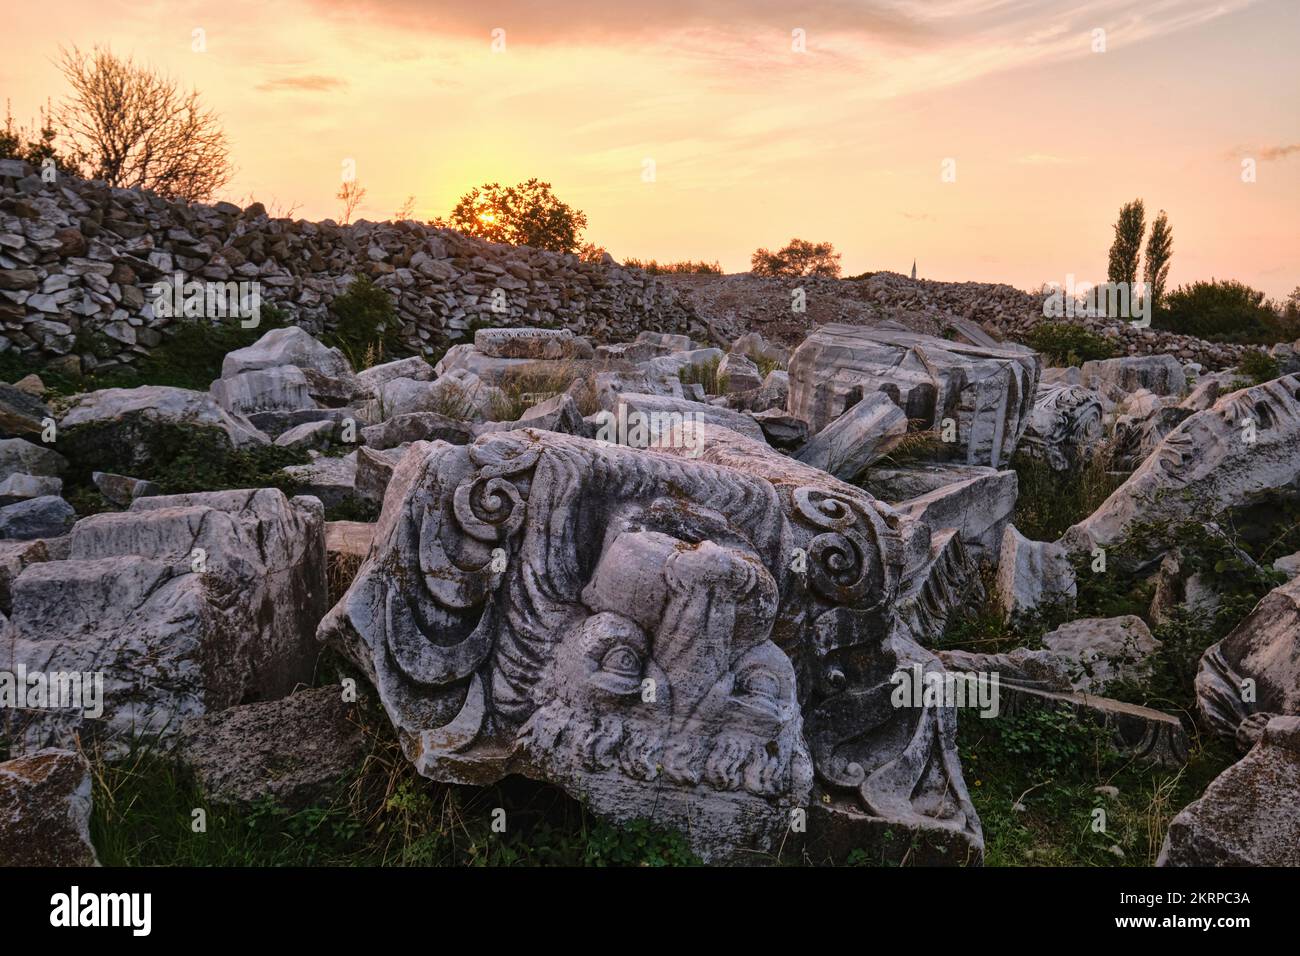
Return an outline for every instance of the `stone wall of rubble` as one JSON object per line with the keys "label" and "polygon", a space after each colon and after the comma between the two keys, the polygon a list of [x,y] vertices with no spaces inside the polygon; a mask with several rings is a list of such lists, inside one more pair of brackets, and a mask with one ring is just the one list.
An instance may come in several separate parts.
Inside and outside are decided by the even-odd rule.
{"label": "stone wall of rubble", "polygon": [[170,202],[145,191],[113,189],[68,177],[46,184],[24,162],[0,161],[0,349],[30,353],[35,365],[86,349],[79,332],[100,333],[119,348],[110,358],[81,354],[85,366],[130,363],[158,344],[172,319],[154,314],[153,284],[181,273],[186,281],[259,282],[262,301],[282,308],[305,329],[318,333],[330,324],[329,304],[361,273],[393,294],[407,340],[427,354],[440,353],[448,344],[472,337],[472,329],[484,326],[564,327],[598,341],[631,339],[642,329],[688,333],[693,313],[686,299],[656,277],[612,263],[581,262],[576,256],[489,243],[414,222],[352,224],[271,218],[260,202],[243,209],[228,202],[207,205]]}

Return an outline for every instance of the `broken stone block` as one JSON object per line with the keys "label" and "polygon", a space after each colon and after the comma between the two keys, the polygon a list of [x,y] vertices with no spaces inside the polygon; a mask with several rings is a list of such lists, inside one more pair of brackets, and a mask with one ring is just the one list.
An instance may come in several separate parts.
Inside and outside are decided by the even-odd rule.
{"label": "broken stone block", "polygon": [[290,411],[315,408],[317,404],[311,395],[306,375],[295,366],[281,366],[273,368],[248,371],[214,381],[211,386],[211,393],[215,401],[228,412],[240,416],[271,411]]}
{"label": "broken stone block", "polygon": [[774,447],[786,451],[793,451],[803,446],[808,440],[808,424],[779,408],[752,413],[758,423],[767,442]]}
{"label": "broken stone block", "polygon": [[955,529],[949,528],[935,534],[931,539],[929,556],[925,564],[907,573],[907,582],[898,599],[898,618],[912,641],[927,647],[941,637],[953,613],[960,609],[978,605],[984,599],[984,590],[978,568]]}
{"label": "broken stone block", "polygon": [[83,675],[83,683],[99,686],[98,700],[84,698],[71,705],[5,713],[18,724],[9,735],[27,751],[70,741],[75,733],[88,740],[101,737],[115,750],[125,749],[133,738],[175,734],[184,718],[245,702],[282,696],[312,676],[318,651],[312,633],[326,607],[323,513],[319,502],[309,498],[288,499],[275,489],[138,498],[127,512],[98,514],[76,523],[69,559],[27,565],[13,584],[12,644],[0,649],[0,669]]}
{"label": "broken stone block", "polygon": [[[621,433],[641,423],[648,429],[652,436],[666,433],[677,424],[686,421],[714,424],[730,429],[746,437],[759,441],[763,440],[762,430],[752,416],[711,405],[663,396],[637,393],[626,393],[619,396],[620,404],[611,416],[606,416],[607,430]],[[615,437],[604,436],[598,431],[596,437],[608,441],[618,441]]]}
{"label": "broken stone block", "polygon": [[39,441],[48,420],[52,420],[50,410],[40,398],[6,383],[0,383],[0,438],[29,438],[35,441]]}
{"label": "broken stone block", "polygon": [[62,492],[62,480],[57,477],[28,475],[15,473],[0,480],[0,507],[45,496],[59,496]]}
{"label": "broken stone block", "polygon": [[568,393],[561,393],[525,410],[516,422],[490,422],[472,426],[475,436],[492,432],[522,428],[535,428],[589,437],[590,430],[583,418],[572,395]]}
{"label": "broken stone block", "polygon": [[1021,535],[1013,525],[1008,525],[1003,534],[996,581],[999,598],[1006,619],[1011,620],[1058,604],[1073,602],[1077,595],[1075,574],[1067,552],[1059,544],[1032,541]]}
{"label": "broken stone block", "polygon": [[901,441],[907,430],[907,416],[884,392],[871,392],[821,430],[795,454],[798,460],[828,472],[845,481],[853,481],[872,463],[885,455]]}
{"label": "broken stone block", "polygon": [[[620,396],[627,393],[664,395],[679,398],[684,396],[684,384],[675,376],[668,380],[652,379],[641,370],[621,372],[601,372],[594,375],[593,383],[598,403],[603,410],[616,411]],[[699,400],[703,400],[702,394]]]}
{"label": "broken stone block", "polygon": [[50,748],[0,763],[0,867],[83,867],[100,865],[90,839],[89,824],[92,807],[92,782],[89,764],[76,752]]}
{"label": "broken stone block", "polygon": [[996,467],[1008,461],[1027,424],[1037,389],[1039,365],[1036,353],[1016,345],[974,346],[902,330],[830,324],[811,332],[791,358],[789,412],[807,421],[814,435],[870,392],[885,392],[910,421],[919,421],[922,428],[942,430],[947,420],[956,433],[948,452],[955,460]]}
{"label": "broken stone block", "polygon": [[302,450],[312,449],[323,452],[332,445],[337,428],[336,423],[329,421],[317,421],[304,423],[293,427],[279,435],[275,440],[274,444],[280,447]]}
{"label": "broken stone block", "polygon": [[1112,681],[1141,682],[1149,673],[1150,667],[1148,658],[1163,646],[1152,635],[1144,621],[1132,614],[1113,618],[1081,618],[1063,624],[1043,637],[1044,646],[1067,664],[1074,690],[1092,693],[1103,693]]}
{"label": "broken stone block", "polygon": [[998,561],[1003,536],[1016,506],[1018,480],[1016,472],[979,468],[979,474],[943,486],[896,504],[899,511],[924,523],[934,531],[950,528],[957,530],[964,546],[974,561],[994,564]]}
{"label": "broken stone block", "polygon": [[416,441],[445,441],[451,444],[467,444],[473,437],[469,424],[434,412],[414,412],[396,415],[380,423],[362,428],[361,433],[365,445],[379,449],[391,448]]}
{"label": "broken stone block", "polygon": [[57,537],[67,533],[75,521],[75,510],[58,495],[47,495],[13,503],[0,508],[0,539],[23,540]]}
{"label": "broken stone block", "polygon": [[614,822],[648,818],[684,833],[694,851],[709,861],[738,860],[777,847],[796,807],[830,807],[832,829],[848,840],[873,826],[951,843],[949,859],[979,861],[983,842],[954,748],[955,708],[934,705],[894,708],[892,675],[901,668],[938,669],[938,660],[892,628],[893,603],[902,582],[905,520],[857,489],[724,428],[689,423],[718,435],[703,442],[700,461],[675,442],[650,452],[531,428],[488,434],[467,446],[415,443],[396,467],[368,559],[320,629],[320,636],[367,674],[418,772],[433,779],[486,785],[514,772],[556,783]]}
{"label": "broken stone block", "polygon": [[1187,387],[1186,378],[1181,364],[1175,356],[1163,354],[1159,355],[1131,356],[1085,362],[1080,369],[1081,383],[1089,388],[1106,392],[1114,401],[1141,389],[1145,389],[1157,395],[1182,396]]}
{"label": "broken stone block", "polygon": [[[1092,515],[1070,528],[1060,540],[1072,552],[1089,552],[1096,547],[1107,547],[1129,539],[1132,526],[1173,528],[1196,512],[1217,513],[1228,507],[1266,501],[1297,484],[1297,466],[1295,450],[1300,439],[1300,375],[1284,377],[1227,395],[1206,411],[1195,413],[1171,431],[1133,474]],[[1175,543],[1149,532],[1130,542],[1139,563],[1153,563]]]}
{"label": "broken stone block", "polygon": [[121,507],[128,507],[136,498],[154,496],[162,493],[161,488],[153,482],[120,475],[101,472],[92,472],[92,480],[104,499],[114,505]]}
{"label": "broken stone block", "polygon": [[1295,799],[1300,790],[1300,718],[1289,716],[1269,719],[1258,742],[1245,757],[1218,776],[1199,799],[1187,806],[1171,821],[1156,866],[1232,867],[1300,867],[1300,802]]}
{"label": "broken stone block", "polygon": [[25,474],[39,476],[61,476],[67,468],[67,461],[57,451],[46,445],[33,443],[20,438],[0,439],[0,478],[6,478],[13,474]]}
{"label": "broken stone block", "polygon": [[346,378],[352,375],[351,365],[339,350],[327,347],[296,325],[269,331],[250,346],[227,353],[222,362],[222,379],[228,379],[250,371],[265,370],[288,366],[313,370],[333,378]]}
{"label": "broken stone block", "polygon": [[1040,384],[1020,447],[1030,454],[1043,460],[1055,471],[1065,471],[1082,466],[1103,436],[1103,410],[1101,401],[1094,391],[1078,386]]}
{"label": "broken stone block", "polygon": [[381,505],[394,468],[406,450],[404,446],[383,450],[362,446],[355,453],[355,472],[354,491],[357,499],[376,505]]}
{"label": "broken stone block", "polygon": [[515,328],[488,328],[476,330],[474,340],[474,348],[483,355],[495,358],[554,360],[575,357],[574,333],[567,329]]}
{"label": "broken stone block", "polygon": [[317,497],[326,508],[332,508],[354,500],[357,470],[357,451],[342,457],[323,456],[302,465],[287,466],[281,470],[292,482],[298,494]]}
{"label": "broken stone block", "polygon": [[434,377],[434,369],[422,357],[413,356],[374,366],[356,373],[358,391],[369,394],[375,394],[382,385],[397,378],[405,378],[417,381],[429,381]]}
{"label": "broken stone block", "polygon": [[178,736],[176,752],[182,763],[192,771],[205,797],[214,804],[248,808],[266,798],[280,806],[299,810],[327,797],[351,774],[359,770],[368,750],[356,703],[345,701],[341,685],[299,691],[281,699],[241,705],[187,720]]}
{"label": "broken stone block", "polygon": [[1250,614],[1224,639],[1208,648],[1201,659],[1195,681],[1198,707],[1206,722],[1218,735],[1226,739],[1235,739],[1240,725],[1248,719],[1263,720],[1259,715],[1300,716],[1300,578],[1294,578],[1264,597]]}
{"label": "broken stone block", "polygon": [[731,352],[724,356],[719,365],[717,373],[720,381],[726,379],[725,391],[729,393],[742,392],[760,388],[764,382],[762,376],[754,362],[747,356]]}

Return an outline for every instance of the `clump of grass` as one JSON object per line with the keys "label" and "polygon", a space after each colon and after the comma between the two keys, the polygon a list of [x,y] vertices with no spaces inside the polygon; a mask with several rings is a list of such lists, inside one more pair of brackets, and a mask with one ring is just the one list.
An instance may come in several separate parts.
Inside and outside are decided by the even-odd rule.
{"label": "clump of grass", "polygon": [[691,363],[678,370],[678,378],[684,384],[700,384],[707,395],[720,395],[725,393],[727,383],[726,376],[720,376],[718,370],[720,363],[720,359],[714,359],[707,362]]}
{"label": "clump of grass", "polygon": [[1060,367],[1078,366],[1087,361],[1114,357],[1116,353],[1115,345],[1108,339],[1080,326],[1065,322],[1049,322],[1036,325],[1025,337],[1025,344],[1042,354],[1048,365]]}
{"label": "clump of grass", "polygon": [[1112,472],[1114,445],[1108,441],[1098,446],[1083,466],[1066,472],[1056,472],[1043,460],[1022,452],[1016,454],[1010,462],[1018,477],[1018,497],[1013,522],[1020,532],[1032,540],[1050,541],[1057,539],[1070,527],[1094,512],[1124,480],[1123,476]]}
{"label": "clump of grass", "polygon": [[[502,393],[494,397],[489,416],[493,421],[514,421],[521,417],[528,409],[570,389],[576,379],[584,378],[576,363],[569,361],[540,361],[510,368],[503,376],[498,386]],[[595,403],[594,386],[592,382],[591,387],[591,404]]]}

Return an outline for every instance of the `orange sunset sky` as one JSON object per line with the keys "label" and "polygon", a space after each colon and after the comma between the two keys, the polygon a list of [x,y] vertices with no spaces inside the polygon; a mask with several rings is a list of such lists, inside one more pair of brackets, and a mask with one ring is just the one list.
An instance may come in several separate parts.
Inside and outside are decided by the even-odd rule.
{"label": "orange sunset sky", "polygon": [[[1142,196],[1149,215],[1167,209],[1175,238],[1170,284],[1211,277],[1239,279],[1280,298],[1300,282],[1300,0],[1096,0],[1072,3],[1017,0],[738,0],[633,2],[431,2],[420,0],[226,0],[220,3],[51,0],[8,5],[0,45],[0,84],[20,125],[66,88],[54,64],[60,44],[106,44],[197,88],[222,117],[238,172],[222,199],[257,200],[311,219],[338,217],[341,163],[351,158],[368,193],[357,217],[387,219],[413,194],[417,217],[442,214],[475,183],[541,178],[590,217],[587,236],[617,257],[717,259],[727,271],[744,271],[756,246],[779,247],[793,236],[834,242],[847,274],[887,268],[942,280],[1005,281],[1028,289],[1046,281],[1104,280],[1112,224],[1121,202]],[[1256,182],[1242,182],[1242,160],[1255,160]],[[941,181],[944,159],[955,160],[956,182]],[[806,53],[792,50],[794,30],[805,31]],[[504,30],[504,50],[492,50],[495,28]]]}

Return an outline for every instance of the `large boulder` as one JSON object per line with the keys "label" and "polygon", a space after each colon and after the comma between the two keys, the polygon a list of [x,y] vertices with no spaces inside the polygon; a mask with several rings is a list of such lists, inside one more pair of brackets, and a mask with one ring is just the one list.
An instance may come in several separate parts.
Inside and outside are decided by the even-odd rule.
{"label": "large boulder", "polygon": [[210,390],[215,401],[224,409],[234,415],[246,416],[255,413],[292,411],[316,408],[316,402],[311,396],[307,378],[303,371],[293,366],[281,366],[273,368],[250,370],[216,380],[212,384]]}
{"label": "large boulder", "polygon": [[999,599],[1004,616],[1008,620],[1036,615],[1051,607],[1073,602],[1078,594],[1074,569],[1064,548],[1057,543],[1033,541],[1025,537],[1012,525],[1007,525],[1004,531],[999,554],[996,584]]}
{"label": "large boulder", "polygon": [[1172,819],[1156,866],[1225,867],[1229,866],[1300,867],[1300,730],[1300,717],[1274,717],[1263,729],[1259,740],[1244,758],[1220,774],[1199,798]]}
{"label": "large boulder", "polygon": [[1167,434],[1141,466],[1090,517],[1068,529],[1061,542],[1072,551],[1090,551],[1096,547],[1107,547],[1130,539],[1133,527],[1141,524],[1147,531],[1131,544],[1138,563],[1153,562],[1174,544],[1166,536],[1150,532],[1150,528],[1176,530],[1177,524],[1196,514],[1213,515],[1229,507],[1264,502],[1300,487],[1300,376],[1287,376],[1225,396],[1209,409],[1192,415]]}
{"label": "large boulder", "polygon": [[939,432],[956,427],[949,454],[962,462],[996,467],[1008,461],[1027,424],[1037,390],[1040,369],[1036,353],[1017,345],[972,345],[895,329],[829,324],[810,334],[790,358],[789,412],[808,422],[815,434],[870,392],[885,392],[911,419]]}
{"label": "large boulder", "polygon": [[98,866],[98,859],[88,834],[92,805],[92,784],[90,768],[84,757],[68,750],[45,749],[0,764],[0,867],[75,867]]}
{"label": "large boulder", "polygon": [[[900,832],[913,860],[979,861],[983,838],[961,776],[954,743],[955,708],[922,701],[895,708],[896,673],[938,673],[939,661],[893,628],[893,607],[916,526],[856,489],[724,428],[688,423],[713,435],[648,451],[529,428],[489,434],[467,446],[415,443],[395,470],[369,555],[346,594],[322,623],[319,634],[368,676],[418,772],[441,781],[488,784],[515,772],[557,783],[615,822],[649,818],[685,833],[695,851],[710,860],[736,860],[806,839],[878,849]],[[792,810],[805,809],[809,833],[791,832]]]}
{"label": "large boulder", "polygon": [[127,512],[98,514],[78,522],[72,533],[70,559],[29,564],[12,584],[12,640],[0,652],[0,663],[11,672],[20,667],[29,675],[81,674],[82,696],[70,706],[15,711],[12,737],[28,750],[68,742],[74,734],[105,737],[123,748],[131,737],[173,734],[185,718],[249,701],[280,697],[311,677],[318,651],[313,639],[315,626],[326,609],[323,514],[318,500],[302,498],[290,500],[274,489],[139,498]]}
{"label": "large boulder", "polygon": [[[631,434],[640,426],[648,435],[650,443],[684,421],[719,425],[760,442],[764,440],[762,430],[751,415],[711,405],[667,396],[638,393],[625,393],[619,396],[619,403],[615,410],[607,412],[603,419],[603,431],[598,429],[597,437],[605,440],[616,441]],[[633,440],[620,442],[635,445],[642,444]]]}

